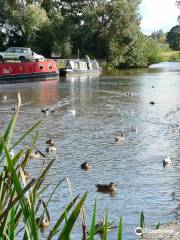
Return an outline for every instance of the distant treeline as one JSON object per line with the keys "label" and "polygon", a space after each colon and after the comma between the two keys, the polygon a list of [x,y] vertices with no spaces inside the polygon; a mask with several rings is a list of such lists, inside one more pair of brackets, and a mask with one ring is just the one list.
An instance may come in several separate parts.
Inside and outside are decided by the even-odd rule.
{"label": "distant treeline", "polygon": [[47,57],[51,57],[51,53],[55,53],[63,58],[73,57],[77,57],[78,48],[80,53],[80,57],[84,57],[87,53],[91,58],[103,59],[107,62],[109,66],[120,67],[143,67],[155,62],[160,61],[159,54],[159,46],[156,40],[141,33],[140,28],[140,23],[139,6],[142,0],[79,0],[75,1],[63,0],[0,0],[0,49],[1,51],[11,46],[22,46],[31,47],[34,51]]}

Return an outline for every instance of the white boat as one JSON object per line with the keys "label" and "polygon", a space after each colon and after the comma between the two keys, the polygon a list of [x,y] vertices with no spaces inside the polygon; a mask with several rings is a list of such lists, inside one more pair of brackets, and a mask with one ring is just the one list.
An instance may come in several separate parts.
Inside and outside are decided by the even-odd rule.
{"label": "white boat", "polygon": [[61,60],[61,64],[63,60],[63,62],[64,66],[59,68],[60,76],[66,76],[78,74],[78,75],[81,74],[100,74],[102,69],[101,68],[99,65],[98,61],[94,59],[95,60],[91,60],[86,54],[86,56],[85,60],[79,59],[67,59]]}

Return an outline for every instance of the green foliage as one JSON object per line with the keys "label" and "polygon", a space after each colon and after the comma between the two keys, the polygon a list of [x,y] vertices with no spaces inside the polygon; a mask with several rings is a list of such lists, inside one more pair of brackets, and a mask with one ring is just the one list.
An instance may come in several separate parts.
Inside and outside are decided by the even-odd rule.
{"label": "green foliage", "polygon": [[[21,103],[20,95],[18,95],[19,102],[17,107],[17,111],[8,125],[3,136],[0,132],[0,152],[1,162],[4,161],[4,166],[0,173],[0,221],[1,223],[0,228],[1,238],[2,240],[11,239],[15,239],[17,234],[20,232],[24,235],[23,239],[34,240],[38,240],[39,238],[38,223],[36,222],[37,216],[36,206],[37,198],[42,191],[40,188],[54,160],[51,160],[36,179],[30,180],[28,184],[26,183],[23,169],[25,168],[28,161],[28,158],[31,151],[35,144],[38,134],[36,134],[29,149],[27,150],[23,160],[22,160],[22,150],[18,151],[12,159],[10,155],[10,149],[12,149],[20,143],[33,132],[35,128],[39,125],[39,122],[37,123],[23,134],[12,145],[13,139],[13,135],[17,120]],[[85,193],[74,208],[74,205],[78,198],[78,196],[75,197],[70,204],[69,203],[50,232],[48,239],[52,239],[53,236],[58,235],[60,239],[68,239],[75,222],[77,219],[87,194]],[[63,180],[57,184],[48,201],[49,202],[53,194],[59,185]],[[67,214],[71,210],[73,211],[69,217]],[[68,221],[63,225],[66,216]],[[16,231],[20,228],[22,229],[18,232]]]}
{"label": "green foliage", "polygon": [[141,212],[140,219],[140,226],[143,230],[145,227],[145,223],[144,212]]}
{"label": "green foliage", "polygon": [[175,25],[177,26],[172,27],[170,31],[167,34],[167,41],[170,47],[173,50],[179,51],[180,49],[180,25]]}
{"label": "green foliage", "polygon": [[118,228],[118,240],[122,240],[122,229],[123,223],[122,222],[122,218],[121,216]]}
{"label": "green foliage", "polygon": [[180,51],[171,51],[168,49],[167,51],[166,48],[164,52],[163,50],[160,55],[161,55],[162,61],[180,61]]}

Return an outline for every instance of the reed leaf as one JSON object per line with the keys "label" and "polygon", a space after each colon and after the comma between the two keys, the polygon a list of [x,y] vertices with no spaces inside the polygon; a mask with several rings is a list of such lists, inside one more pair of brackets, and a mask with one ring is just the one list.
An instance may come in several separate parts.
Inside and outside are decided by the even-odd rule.
{"label": "reed leaf", "polygon": [[26,232],[29,240],[38,240],[38,236],[37,225],[33,223],[36,221],[33,219],[33,215],[31,211],[32,211],[31,206],[29,206],[28,202],[27,202],[25,197],[21,186],[20,181],[16,173],[13,165],[12,160],[10,157],[9,152],[2,138],[3,147],[4,149],[7,162],[9,171],[12,175],[12,178],[16,193],[19,198],[19,199],[23,213],[23,216],[26,228]]}
{"label": "reed leaf", "polygon": [[71,214],[67,221],[67,222],[62,230],[62,231],[59,236],[58,239],[59,240],[65,240],[69,239],[70,234],[75,222],[76,221],[78,217],[85,200],[87,195],[87,191],[82,197]]}
{"label": "reed leaf", "polygon": [[118,231],[118,240],[122,240],[122,229],[123,225],[122,220],[122,215],[119,222]]}
{"label": "reed leaf", "polygon": [[95,200],[93,212],[93,215],[90,229],[89,236],[89,240],[94,240],[95,231],[96,219],[96,200]]}
{"label": "reed leaf", "polygon": [[145,220],[143,211],[141,212],[140,221],[140,226],[143,230],[145,227]]}
{"label": "reed leaf", "polygon": [[9,238],[13,240],[15,236],[15,212],[14,207],[11,209],[10,218],[9,233]]}
{"label": "reed leaf", "polygon": [[155,229],[159,229],[160,227],[160,222],[156,225]]}
{"label": "reed leaf", "polygon": [[68,213],[71,209],[75,203],[79,196],[79,193],[70,203],[65,209],[59,218],[54,226],[50,232],[50,233],[47,240],[51,240],[54,235],[58,232],[58,229],[61,224],[65,218],[66,217],[66,213]]}
{"label": "reed leaf", "polygon": [[103,229],[104,227],[103,232],[103,239],[101,240],[107,240],[107,236],[108,224],[108,209],[106,210],[105,221],[104,225]]}
{"label": "reed leaf", "polygon": [[12,138],[14,131],[17,119],[19,112],[19,111],[21,104],[21,97],[19,91],[18,94],[18,100],[17,109],[12,122],[11,125],[9,132],[9,134],[7,144],[7,148],[9,149],[11,144]]}

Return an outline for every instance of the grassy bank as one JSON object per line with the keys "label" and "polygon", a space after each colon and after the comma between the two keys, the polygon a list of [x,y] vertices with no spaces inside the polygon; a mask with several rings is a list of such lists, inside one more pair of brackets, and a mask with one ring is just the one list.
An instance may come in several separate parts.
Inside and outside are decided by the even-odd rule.
{"label": "grassy bank", "polygon": [[169,51],[165,51],[160,54],[160,55],[162,59],[162,61],[180,61],[180,51],[175,51],[167,50]]}

